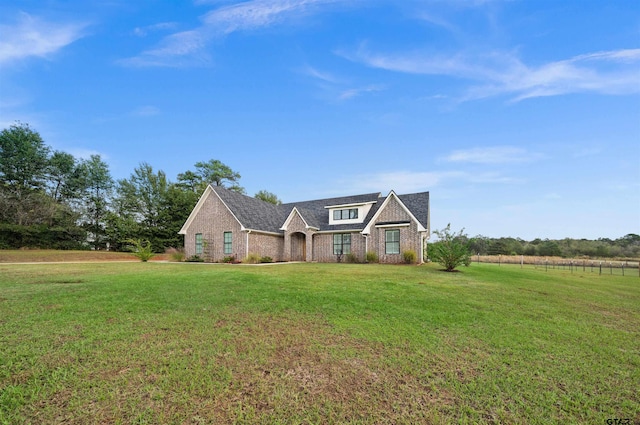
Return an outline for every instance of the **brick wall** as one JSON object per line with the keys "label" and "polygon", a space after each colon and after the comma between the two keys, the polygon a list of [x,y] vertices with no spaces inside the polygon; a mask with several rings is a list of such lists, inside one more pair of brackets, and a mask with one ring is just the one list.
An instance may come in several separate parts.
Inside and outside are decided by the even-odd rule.
{"label": "brick wall", "polygon": [[271,257],[275,261],[283,261],[284,257],[284,237],[282,236],[251,232],[249,235],[249,252],[258,254],[262,257],[267,256]]}
{"label": "brick wall", "polygon": [[185,239],[185,253],[187,258],[195,255],[195,236],[198,232],[203,234],[204,252],[201,256],[207,261],[220,261],[229,254],[224,254],[224,232],[228,231],[232,232],[232,255],[239,259],[245,258],[246,252],[246,233],[241,231],[241,226],[220,200],[215,193],[211,193],[206,199],[199,212],[186,230]]}
{"label": "brick wall", "polygon": [[[315,232],[311,229],[307,229],[304,221],[297,212],[289,222],[284,237],[284,261],[312,261],[313,240],[312,237]],[[301,235],[304,235],[304,242],[303,241]],[[306,246],[302,247],[303,242]]]}
{"label": "brick wall", "polygon": [[[398,202],[396,198],[391,198],[384,209],[377,218],[376,222],[371,226],[371,230],[368,250],[377,252],[380,263],[400,263],[404,262],[402,252],[409,250],[413,250],[416,254],[416,258],[420,259],[421,241],[421,236],[418,232],[418,227],[416,221],[411,221],[410,226],[386,227],[379,228],[375,227],[375,223],[380,223],[411,220],[410,216]],[[395,229],[400,230],[400,254],[385,254],[385,231]]]}
{"label": "brick wall", "polygon": [[[333,233],[322,233],[313,235],[313,260],[320,262],[337,262],[337,257],[333,252]],[[364,262],[365,258],[365,238],[360,232],[344,232],[351,234],[351,253],[354,254],[359,262]],[[342,255],[342,262],[346,262],[346,256]]]}

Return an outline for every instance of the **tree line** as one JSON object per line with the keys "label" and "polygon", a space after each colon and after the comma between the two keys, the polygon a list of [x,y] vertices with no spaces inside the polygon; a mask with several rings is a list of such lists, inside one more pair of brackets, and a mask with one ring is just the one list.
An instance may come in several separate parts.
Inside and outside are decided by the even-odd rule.
{"label": "tree line", "polygon": [[566,238],[557,240],[543,239],[538,238],[531,241],[511,237],[493,238],[480,235],[473,237],[463,236],[472,255],[516,255],[539,256],[553,256],[567,258],[587,257],[592,258],[640,258],[640,235],[634,234],[628,234],[617,239],[601,238],[595,240]]}
{"label": "tree line", "polygon": [[[177,234],[208,184],[225,187],[244,194],[245,190],[239,183],[241,175],[217,159],[195,163],[194,169],[178,174],[176,182],[170,181],[162,170],[154,170],[150,164],[143,162],[126,179],[114,180],[106,163],[99,155],[92,155],[87,159],[79,159],[66,152],[53,150],[44,142],[39,133],[26,124],[18,122],[0,132],[0,249],[35,248],[70,249],[101,249],[126,250],[131,240],[148,240],[155,252],[162,252],[165,248],[183,246],[182,236]],[[276,204],[281,203],[276,195],[262,189],[254,197]]]}
{"label": "tree line", "polygon": [[[29,125],[18,122],[0,132],[0,249],[14,249],[26,247],[64,249],[99,249],[126,250],[131,240],[148,240],[155,252],[161,252],[167,247],[183,247],[182,236],[177,234],[208,184],[225,187],[244,194],[245,190],[239,183],[241,175],[217,159],[195,163],[194,169],[178,174],[176,182],[170,181],[162,170],[154,170],[152,166],[143,161],[126,179],[114,180],[107,165],[99,155],[92,155],[87,159],[79,159],[66,152],[52,150]],[[593,240],[565,238],[561,240],[537,239],[530,241],[510,237],[492,238],[480,235],[474,237],[458,234],[472,255],[518,255],[574,257],[640,257],[640,235],[630,234],[614,240],[604,238]],[[254,197],[276,204],[281,203],[276,194],[261,189]]]}

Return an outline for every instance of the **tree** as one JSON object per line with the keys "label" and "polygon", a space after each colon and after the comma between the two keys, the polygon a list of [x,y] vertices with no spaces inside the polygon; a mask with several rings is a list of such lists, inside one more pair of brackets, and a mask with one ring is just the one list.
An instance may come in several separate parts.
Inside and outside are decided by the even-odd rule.
{"label": "tree", "polygon": [[216,186],[220,186],[244,194],[246,189],[239,185],[240,174],[234,171],[229,167],[218,160],[212,159],[206,162],[197,162],[195,165],[196,171],[188,171],[178,175],[178,181],[181,186],[192,189],[197,193],[202,193],[209,184]]}
{"label": "tree", "polygon": [[166,231],[163,242],[163,247],[178,247],[183,246],[184,242],[183,236],[178,234],[198,200],[198,195],[191,191],[186,190],[175,184],[170,184],[165,194],[163,202],[163,208],[161,214],[160,219],[164,224]]}
{"label": "tree", "polygon": [[0,182],[3,187],[8,189],[19,198],[33,191],[44,187],[48,161],[49,149],[44,143],[40,135],[26,124],[17,123],[0,132]]}
{"label": "tree", "polygon": [[538,247],[538,255],[543,256],[561,256],[562,254],[559,244],[555,241],[545,239]]}
{"label": "tree", "polygon": [[485,255],[488,253],[490,241],[488,237],[480,235],[478,235],[470,239],[469,244],[469,248],[471,252],[477,254],[481,255]]}
{"label": "tree", "polygon": [[118,181],[118,197],[115,207],[118,217],[111,217],[111,222],[115,227],[112,234],[119,234],[129,239],[140,239],[149,240],[154,250],[158,252],[168,247],[174,247],[182,245],[182,238],[178,233],[197,201],[198,195],[185,184],[175,184],[170,182],[163,171],[155,172],[149,164],[142,163],[134,172],[129,179]]}
{"label": "tree", "polygon": [[160,170],[156,173],[151,165],[147,163],[142,163],[134,171],[128,179],[119,180],[118,184],[117,191],[121,207],[126,213],[131,215],[141,225],[144,235],[139,235],[150,240],[155,245],[154,237],[161,226],[159,218],[164,207],[163,203],[169,186],[169,183],[164,172]]}
{"label": "tree", "polygon": [[456,233],[452,232],[449,223],[443,230],[435,230],[434,234],[440,239],[433,244],[430,250],[432,260],[444,266],[446,271],[451,272],[461,265],[466,264],[470,264],[471,255],[469,249],[468,238],[463,229]]}
{"label": "tree", "polygon": [[263,201],[276,205],[281,205],[282,201],[275,194],[265,190],[261,190],[255,194],[254,197]]}
{"label": "tree", "polygon": [[71,154],[60,151],[55,151],[49,160],[47,171],[49,194],[55,202],[67,202],[80,197],[83,184],[83,180],[80,175],[81,169],[75,158]]}
{"label": "tree", "polygon": [[154,256],[151,244],[148,240],[144,241],[139,239],[135,240],[131,239],[131,240],[126,241],[132,245],[132,251],[136,257],[140,259],[142,262],[146,262]]}
{"label": "tree", "polygon": [[101,158],[100,155],[91,155],[89,160],[82,161],[78,168],[77,175],[78,183],[82,192],[81,207],[83,214],[84,227],[88,230],[93,240],[94,249],[104,248],[106,245],[105,221],[108,211],[110,200],[113,193],[114,183],[109,171],[108,166]]}
{"label": "tree", "polygon": [[13,224],[24,225],[47,220],[39,213],[51,211],[48,205],[40,205],[41,201],[46,201],[46,197],[40,196],[46,181],[46,173],[48,162],[49,149],[44,143],[40,135],[34,131],[26,124],[17,123],[0,132],[0,189],[2,220]]}

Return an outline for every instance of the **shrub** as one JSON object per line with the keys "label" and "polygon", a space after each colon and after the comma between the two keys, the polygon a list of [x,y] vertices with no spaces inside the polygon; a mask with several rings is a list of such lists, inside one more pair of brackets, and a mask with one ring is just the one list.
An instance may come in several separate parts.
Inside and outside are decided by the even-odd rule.
{"label": "shrub", "polygon": [[201,257],[197,255],[193,255],[193,256],[187,258],[185,261],[190,262],[204,262],[204,259]]}
{"label": "shrub", "polygon": [[183,250],[170,247],[165,250],[165,253],[168,254],[172,261],[179,262],[181,262],[185,260],[185,254]]}
{"label": "shrub", "polygon": [[236,261],[235,256],[231,255],[233,256],[225,256],[222,261],[224,263],[234,263]]}
{"label": "shrub", "polygon": [[415,264],[417,260],[417,255],[415,251],[413,250],[405,250],[407,251],[403,251],[403,259],[406,264]]}
{"label": "shrub", "polygon": [[445,270],[450,272],[455,270],[459,265],[471,263],[471,255],[469,249],[468,239],[464,233],[464,229],[457,233],[453,233],[450,228],[450,223],[447,227],[441,230],[435,230],[434,234],[439,238],[438,242],[434,243],[430,250],[432,259],[445,267]]}
{"label": "shrub", "polygon": [[273,261],[274,260],[270,257],[268,256],[264,256],[260,258],[260,263],[272,263]]}
{"label": "shrub", "polygon": [[147,240],[142,241],[141,239],[130,239],[126,241],[132,245],[132,250],[133,254],[143,262],[146,262],[155,255],[152,250],[151,243]]}
{"label": "shrub", "polygon": [[243,263],[252,264],[256,264],[260,262],[260,257],[258,254],[254,253],[249,253],[245,259],[244,258]]}
{"label": "shrub", "polygon": [[369,263],[377,263],[379,260],[377,253],[372,251],[368,251],[366,254],[366,262]]}
{"label": "shrub", "polygon": [[348,253],[345,257],[345,261],[348,263],[358,263],[359,261],[356,255],[352,253]]}

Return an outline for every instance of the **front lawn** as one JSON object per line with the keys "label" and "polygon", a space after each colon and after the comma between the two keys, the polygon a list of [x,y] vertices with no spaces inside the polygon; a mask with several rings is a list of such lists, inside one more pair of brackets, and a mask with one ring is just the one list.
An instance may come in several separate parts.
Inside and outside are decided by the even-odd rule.
{"label": "front lawn", "polygon": [[481,264],[462,269],[462,273],[442,273],[438,265],[408,266],[332,264],[282,264],[258,266],[158,263],[98,263],[21,265],[0,264],[0,424],[38,424],[137,423],[141,424],[270,423],[290,424],[311,423],[413,424],[418,423],[604,423],[612,417],[640,421],[640,278],[565,272]]}

